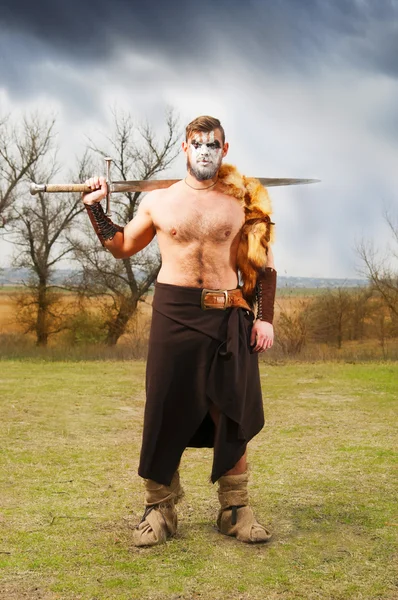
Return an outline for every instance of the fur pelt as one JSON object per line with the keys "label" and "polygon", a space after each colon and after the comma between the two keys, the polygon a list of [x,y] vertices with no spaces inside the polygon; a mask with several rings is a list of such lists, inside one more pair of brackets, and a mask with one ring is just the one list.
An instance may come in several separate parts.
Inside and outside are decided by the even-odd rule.
{"label": "fur pelt", "polygon": [[234,166],[224,163],[219,170],[219,179],[222,192],[238,199],[244,208],[245,216],[245,222],[242,228],[240,241],[237,256],[237,263],[243,283],[242,287],[243,295],[248,302],[253,304],[257,280],[259,272],[265,267],[269,244],[274,241],[274,225],[271,221],[272,208],[270,199],[267,191],[257,179],[242,176]]}

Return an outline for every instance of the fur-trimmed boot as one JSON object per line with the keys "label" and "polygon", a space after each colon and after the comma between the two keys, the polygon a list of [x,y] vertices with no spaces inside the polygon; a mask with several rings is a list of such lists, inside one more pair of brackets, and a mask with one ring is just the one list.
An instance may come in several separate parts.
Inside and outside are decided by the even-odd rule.
{"label": "fur-trimmed boot", "polygon": [[171,482],[170,486],[163,485],[149,479],[145,481],[145,511],[141,521],[133,532],[133,541],[136,547],[151,546],[166,542],[167,538],[172,536],[176,533],[177,527],[177,513],[174,505],[184,496],[183,489],[180,484],[180,480],[178,471],[176,471]]}
{"label": "fur-trimmed boot", "polygon": [[247,489],[248,481],[248,473],[246,472],[238,475],[227,475],[223,476],[218,480],[219,484],[218,494],[221,507],[217,519],[217,525],[220,532],[226,535],[234,536],[240,541],[248,543],[261,543],[268,542],[271,537],[271,533],[256,521],[252,510],[248,504],[248,493]]}

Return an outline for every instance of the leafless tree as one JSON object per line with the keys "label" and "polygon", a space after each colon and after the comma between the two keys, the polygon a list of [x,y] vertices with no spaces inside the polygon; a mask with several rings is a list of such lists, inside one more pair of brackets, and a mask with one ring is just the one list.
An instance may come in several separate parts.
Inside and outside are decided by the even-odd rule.
{"label": "leafless tree", "polygon": [[51,147],[54,131],[54,119],[45,119],[36,114],[32,114],[19,120],[10,114],[0,118],[0,228],[11,222],[15,216],[12,209],[18,197],[22,182],[26,181],[31,171],[40,160],[44,157]]}
{"label": "leafless tree", "polygon": [[350,320],[352,302],[350,290],[340,287],[335,289],[328,289],[316,296],[311,304],[308,308],[310,312],[308,320],[311,337],[314,341],[330,343],[336,344],[340,350],[344,339],[347,339]]}
{"label": "leafless tree", "polygon": [[382,353],[383,359],[387,358],[388,350],[388,340],[394,336],[394,330],[393,323],[390,312],[383,299],[381,296],[375,296],[372,301],[372,312],[369,318],[369,336],[378,340]]}
{"label": "leafless tree", "polygon": [[[53,280],[54,272],[59,263],[72,252],[74,246],[70,238],[71,226],[78,214],[83,210],[80,195],[54,195],[40,192],[32,198],[27,191],[23,200],[16,203],[14,210],[17,217],[13,229],[13,239],[17,252],[13,263],[15,267],[28,269],[30,273],[29,281],[25,283],[25,291],[18,296],[18,317],[26,332],[34,333],[37,345],[46,346],[50,336],[64,328],[65,316],[65,306],[60,304],[60,294],[56,292],[59,287]],[[26,173],[28,180],[46,183],[50,181],[58,171],[54,155],[47,156],[45,161],[37,162],[28,168]],[[86,178],[88,158],[86,154],[80,161],[77,180]]]}
{"label": "leafless tree", "polygon": [[359,286],[356,288],[350,290],[350,302],[347,327],[348,331],[348,339],[353,340],[360,340],[364,338],[366,334],[366,325],[368,320],[372,317],[374,310],[374,302],[371,301],[374,294],[371,286]]}
{"label": "leafless tree", "polygon": [[[106,317],[106,343],[113,346],[126,331],[129,321],[137,309],[138,302],[143,299],[154,282],[160,269],[160,258],[156,242],[133,257],[120,260],[114,259],[110,253],[105,252],[91,232],[89,241],[75,241],[75,257],[81,267],[83,275],[79,285],[81,292],[87,295],[108,297]],[[136,125],[129,113],[113,112],[113,132],[105,138],[105,149],[90,141],[90,148],[102,157],[113,156],[113,179],[128,180],[145,180],[154,178],[170,166],[178,154],[178,144],[180,137],[178,120],[171,110],[166,116],[166,134],[161,138],[156,135],[149,124]],[[123,226],[135,216],[141,199],[141,192],[131,193],[127,192],[113,199],[113,220]]]}
{"label": "leafless tree", "polygon": [[383,299],[391,314],[396,319],[398,316],[398,222],[393,219],[390,214],[386,213],[385,217],[391,233],[392,239],[392,245],[384,252],[379,248],[375,248],[374,244],[362,240],[357,246],[357,252],[362,263],[364,272],[367,277],[374,291]]}
{"label": "leafless tree", "polygon": [[288,303],[284,302],[280,309],[275,328],[276,334],[275,342],[277,347],[281,348],[283,355],[298,355],[304,348],[308,340],[308,301],[292,298]]}

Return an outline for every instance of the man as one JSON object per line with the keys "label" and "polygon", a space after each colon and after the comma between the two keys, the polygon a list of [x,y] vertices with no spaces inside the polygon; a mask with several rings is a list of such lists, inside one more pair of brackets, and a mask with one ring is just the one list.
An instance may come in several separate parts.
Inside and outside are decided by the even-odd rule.
{"label": "man", "polygon": [[[145,513],[134,533],[136,546],[150,546],[164,541],[177,531],[177,515],[175,506],[182,494],[178,471],[181,456],[186,447],[215,447],[211,480],[219,482],[220,509],[217,521],[219,531],[245,542],[264,542],[270,539],[270,533],[257,522],[248,504],[246,443],[263,428],[264,420],[258,366],[258,353],[270,348],[273,342],[272,316],[276,282],[276,275],[270,246],[270,219],[257,200],[258,193],[267,194],[256,180],[243,179],[233,168],[221,164],[229,149],[219,119],[203,116],[192,121],[187,127],[182,149],[187,159],[186,178],[168,188],[154,191],[144,197],[133,220],[122,229],[105,216],[99,202],[106,194],[105,178],[93,177],[86,182],[93,191],[82,197],[93,225],[102,244],[117,258],[128,257],[143,249],[157,235],[162,261],[155,289],[146,381],[147,398],[139,473],[146,480]],[[258,313],[255,320],[251,303],[257,299]],[[238,270],[243,274],[243,291],[238,285]]]}

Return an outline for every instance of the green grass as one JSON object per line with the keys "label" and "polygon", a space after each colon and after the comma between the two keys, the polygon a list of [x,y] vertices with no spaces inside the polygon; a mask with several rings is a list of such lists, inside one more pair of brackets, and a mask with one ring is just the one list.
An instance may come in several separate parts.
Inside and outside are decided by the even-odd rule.
{"label": "green grass", "polygon": [[398,599],[397,430],[398,363],[261,365],[267,425],[250,446],[252,504],[259,520],[275,532],[271,545],[249,546],[219,535],[214,525],[217,509],[216,487],[208,483],[211,466],[211,450],[187,449],[180,470],[187,495],[179,507],[179,535],[160,548],[138,549],[132,546],[132,528],[142,515],[142,484],[137,474],[144,401],[144,362],[79,362],[9,361],[1,361],[0,390],[1,429],[0,434],[0,598],[38,600],[68,599],[95,600],[171,599],[310,600],[394,600]]}

